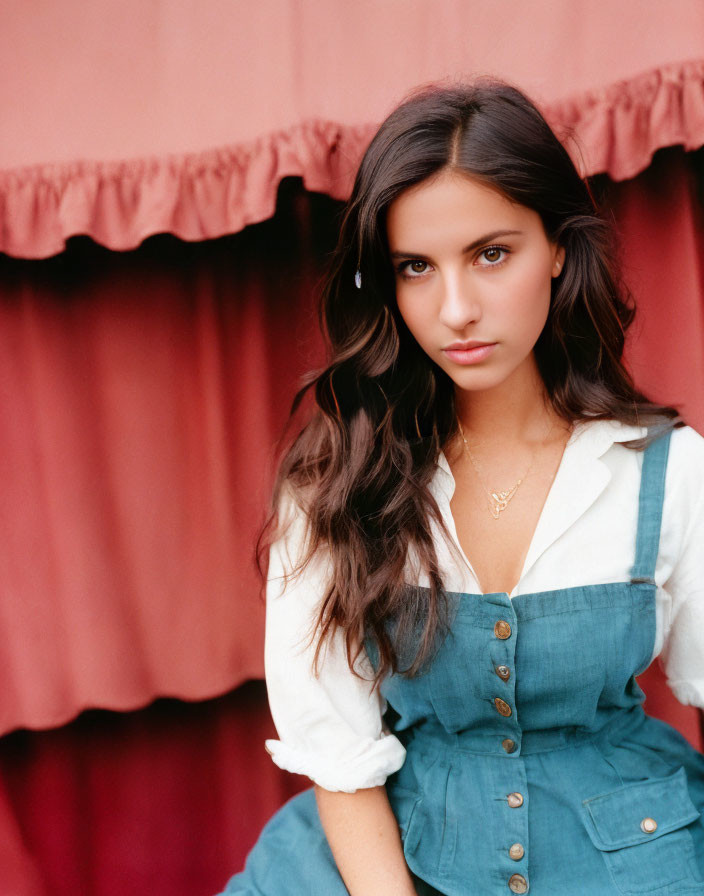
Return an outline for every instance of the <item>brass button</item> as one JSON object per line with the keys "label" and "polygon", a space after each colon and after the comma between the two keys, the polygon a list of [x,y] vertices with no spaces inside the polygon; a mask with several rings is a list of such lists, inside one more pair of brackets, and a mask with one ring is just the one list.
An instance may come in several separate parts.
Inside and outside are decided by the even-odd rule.
{"label": "brass button", "polygon": [[502,699],[498,697],[494,699],[495,706],[498,712],[503,716],[507,717],[512,714],[511,706]]}
{"label": "brass button", "polygon": [[523,894],[528,891],[528,884],[526,879],[523,875],[515,874],[510,877],[508,882],[508,886],[513,893]]}
{"label": "brass button", "polygon": [[524,847],[519,843],[515,843],[510,847],[509,851],[509,855],[511,859],[517,861],[523,858],[524,854]]}
{"label": "brass button", "polygon": [[504,665],[500,665],[495,668],[496,673],[503,681],[507,681],[510,677],[510,668]]}
{"label": "brass button", "polygon": [[513,808],[517,808],[523,805],[523,797],[519,792],[515,792],[508,794],[507,799],[509,807]]}
{"label": "brass button", "polygon": [[511,753],[515,751],[516,747],[515,741],[509,738],[507,738],[502,741],[502,746],[507,753]]}
{"label": "brass button", "polygon": [[494,629],[494,633],[497,638],[504,640],[508,639],[511,635],[511,628],[508,622],[500,620],[495,623]]}
{"label": "brass button", "polygon": [[657,823],[654,819],[650,817],[646,817],[641,821],[640,826],[643,832],[650,834],[654,832],[657,828]]}

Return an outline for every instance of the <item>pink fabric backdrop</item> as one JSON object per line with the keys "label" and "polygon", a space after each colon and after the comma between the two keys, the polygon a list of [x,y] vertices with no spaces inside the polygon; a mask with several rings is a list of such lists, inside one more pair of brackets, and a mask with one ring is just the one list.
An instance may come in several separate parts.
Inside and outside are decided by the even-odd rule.
{"label": "pink fabric backdrop", "polygon": [[[28,263],[0,255],[0,473],[0,671],[4,683],[0,730],[58,727],[86,708],[137,709],[166,694],[199,701],[262,675],[263,613],[250,550],[270,476],[271,450],[298,378],[319,353],[312,306],[313,289],[335,229],[333,202],[284,181],[278,215],[271,221],[281,177],[300,174],[309,190],[345,197],[355,165],[377,123],[415,83],[487,73],[510,79],[536,97],[584,173],[608,172],[618,185],[602,180],[623,235],[628,271],[641,311],[628,348],[638,383],[664,401],[680,402],[691,423],[704,433],[704,225],[696,194],[702,154],[656,150],[676,144],[692,151],[704,143],[704,6],[697,0],[667,3],[509,0],[499,7],[452,0],[331,3],[326,0],[274,0],[260,5],[227,0],[101,0],[100,4],[7,1],[0,12],[0,251],[37,260],[62,252],[72,234],[86,234],[113,250],[137,247],[145,237],[164,231],[194,241],[233,233],[254,222],[266,221],[233,237],[191,246],[159,236],[124,256],[75,238],[58,258]],[[308,781],[278,773],[261,746],[271,729],[260,683],[199,708],[173,702],[175,726],[158,702],[134,715],[89,714],[56,731],[15,731],[0,739],[0,892],[21,896],[148,892],[153,896],[207,896],[237,869],[263,822],[288,793]],[[672,701],[655,665],[643,676],[648,712],[667,718],[700,747],[697,713]]]}
{"label": "pink fabric backdrop", "polygon": [[0,712],[0,733],[21,724],[30,728],[58,726],[87,706],[133,709],[162,694],[202,700],[262,674],[262,607],[253,559],[255,527],[263,520],[275,441],[297,378],[315,353],[307,347],[316,340],[304,221],[285,216],[229,240],[227,252],[217,243],[183,246],[173,237],[156,237],[136,255],[111,253],[85,240],[53,260],[27,263],[0,256],[0,397],[2,408],[0,519],[0,674],[4,683]]}
{"label": "pink fabric backdrop", "polygon": [[32,3],[8,0],[0,17],[0,251],[23,257],[45,257],[62,251],[67,237],[81,232],[114,249],[134,248],[150,233],[169,232],[194,241],[233,232],[273,214],[277,184],[284,175],[302,175],[308,188],[342,198],[348,192],[355,165],[375,126],[412,86],[429,81],[488,73],[512,80],[535,97],[557,129],[571,127],[578,141],[568,146],[585,174],[607,170],[614,179],[630,178],[647,166],[655,149],[677,143],[691,149],[704,143],[704,6],[697,0],[646,4],[631,0],[594,1],[508,0],[499,6],[452,0],[398,0],[347,4],[325,0],[271,0],[262,4],[233,3],[229,0],[105,0],[88,6],[78,0]]}
{"label": "pink fabric backdrop", "polygon": [[[238,235],[205,244],[183,244],[171,237],[155,237],[133,254],[110,253],[83,239],[55,259],[35,263],[5,258],[0,265],[0,395],[3,409],[0,468],[4,485],[0,495],[0,668],[5,685],[0,710],[0,730],[57,726],[88,706],[131,709],[165,694],[195,700],[225,692],[244,680],[262,676],[263,609],[251,554],[271,471],[272,450],[300,375],[315,360],[319,347],[314,312],[314,286],[335,233],[332,200],[301,193],[295,181],[286,181],[279,215]],[[628,353],[640,384],[660,399],[681,404],[692,424],[704,432],[704,330],[701,277],[704,230],[696,197],[696,154],[665,149],[639,178],[609,187],[608,196],[626,248],[627,274],[641,308]]]}
{"label": "pink fabric backdrop", "polygon": [[19,731],[0,739],[0,893],[4,896],[211,896],[222,889],[228,877],[243,865],[245,855],[273,810],[308,781],[277,770],[260,744],[276,733],[267,711],[263,682],[252,682],[219,699],[191,705],[164,699],[141,711],[130,713],[88,712],[62,728],[39,732]]}
{"label": "pink fabric backdrop", "polygon": [[[261,672],[261,616],[256,577],[246,558],[255,523],[252,495],[259,490],[272,440],[285,415],[296,375],[316,355],[310,291],[334,232],[335,203],[286,181],[276,218],[232,237],[192,246],[159,236],[127,256],[108,252],[84,240],[72,241],[65,255],[43,263],[5,259],[0,267],[3,436],[2,557],[15,553],[13,579],[1,568],[0,656],[7,708],[4,724],[58,725],[84,706],[137,707],[166,692],[202,698]],[[238,868],[273,809],[309,780],[276,770],[262,744],[273,731],[262,683],[258,681],[211,702],[194,704],[160,700],[132,714],[92,711],[53,731],[15,731],[0,738],[0,893],[18,896],[124,896],[212,896]],[[692,422],[704,431],[704,392],[701,288],[704,223],[696,195],[702,156],[675,149],[659,152],[652,168],[633,181],[612,185],[599,178],[626,244],[628,273],[641,307],[629,355],[642,383],[665,400],[682,400]],[[642,678],[649,713],[669,720],[701,748],[696,711],[674,702],[655,663]],[[24,364],[27,386],[19,396],[6,386],[5,371]],[[95,562],[84,546],[100,545],[101,561],[87,586],[86,572]],[[11,519],[35,519],[40,535],[30,527],[13,532]],[[231,456],[218,448],[221,431],[238,446]],[[232,605],[218,589],[217,576],[229,577]],[[249,433],[247,453],[237,432]],[[190,538],[169,540],[186,527]],[[235,506],[231,519],[221,508]]]}

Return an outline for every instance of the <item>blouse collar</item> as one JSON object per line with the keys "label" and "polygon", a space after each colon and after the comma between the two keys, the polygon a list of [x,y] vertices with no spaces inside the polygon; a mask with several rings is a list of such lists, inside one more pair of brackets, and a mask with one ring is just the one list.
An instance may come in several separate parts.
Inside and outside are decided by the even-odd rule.
{"label": "blouse collar", "polygon": [[[644,437],[647,433],[647,427],[627,424],[617,420],[580,420],[575,423],[565,448],[563,463],[566,455],[574,453],[574,446],[579,443],[580,457],[598,459],[606,453],[615,442],[620,443]],[[437,463],[437,470],[443,473],[439,477],[442,483],[441,488],[448,500],[454,495],[455,481],[445,453],[441,451]]]}
{"label": "blouse collar", "polygon": [[[612,475],[609,466],[601,459],[614,444],[644,437],[647,433],[647,427],[627,424],[614,420],[592,420],[576,422],[566,445],[564,453],[546,500],[526,556],[519,583],[542,554],[578,519],[586,512],[608,485]],[[437,464],[436,473],[431,483],[431,490],[437,501],[457,546],[459,545],[449,505],[455,489],[455,481],[445,454],[441,452]],[[476,578],[469,559],[465,557],[468,566]]]}

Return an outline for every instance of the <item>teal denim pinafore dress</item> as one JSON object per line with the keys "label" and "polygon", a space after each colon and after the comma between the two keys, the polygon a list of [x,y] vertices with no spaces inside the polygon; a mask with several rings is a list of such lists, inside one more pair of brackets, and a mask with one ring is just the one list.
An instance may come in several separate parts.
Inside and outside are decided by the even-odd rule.
{"label": "teal denim pinafore dress", "polygon": [[[425,673],[414,678],[392,674],[380,686],[388,704],[386,722],[408,750],[403,767],[386,780],[387,792],[401,831],[405,856],[420,896],[502,896],[516,892],[539,896],[681,896],[704,893],[704,758],[672,727],[643,713],[644,694],[634,678],[648,666],[655,646],[655,579],[670,432],[648,446],[643,455],[635,561],[629,582],[578,586],[510,597],[506,593],[450,594],[455,611],[451,629]],[[343,896],[347,894],[319,821],[312,787],[289,800],[269,821],[247,859],[245,870],[232,878],[221,896]]]}

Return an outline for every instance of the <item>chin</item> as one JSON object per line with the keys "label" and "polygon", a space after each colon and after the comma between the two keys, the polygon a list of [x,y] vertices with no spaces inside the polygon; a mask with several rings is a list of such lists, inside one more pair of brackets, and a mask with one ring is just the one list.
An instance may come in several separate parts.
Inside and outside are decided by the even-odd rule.
{"label": "chin", "polygon": [[456,387],[465,391],[476,391],[489,389],[501,385],[507,378],[507,374],[503,371],[485,369],[480,369],[478,365],[464,370],[450,372],[446,370]]}

